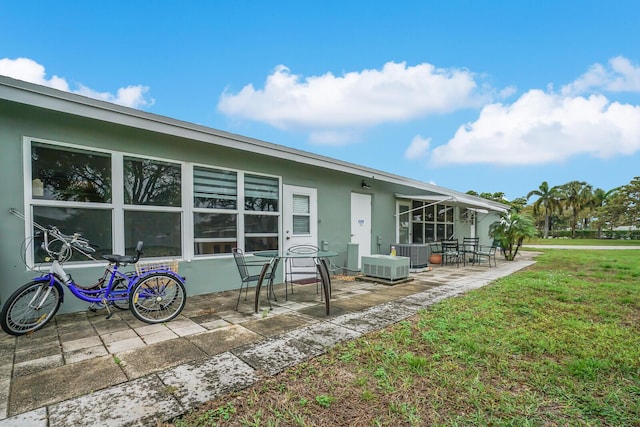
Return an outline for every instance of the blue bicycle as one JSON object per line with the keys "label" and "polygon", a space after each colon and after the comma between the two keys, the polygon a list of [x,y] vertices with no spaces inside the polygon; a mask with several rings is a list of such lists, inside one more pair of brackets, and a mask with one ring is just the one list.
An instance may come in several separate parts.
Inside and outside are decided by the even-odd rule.
{"label": "blue bicycle", "polygon": [[[113,314],[109,308],[113,307],[124,310],[129,309],[137,319],[147,323],[157,323],[168,322],[180,314],[186,302],[185,279],[167,267],[161,267],[145,270],[126,272],[121,271],[121,267],[131,264],[136,264],[142,254],[143,242],[138,242],[134,256],[112,254],[101,256],[108,264],[103,275],[96,283],[89,286],[83,286],[74,282],[73,278],[64,270],[63,264],[70,259],[74,251],[94,260],[95,247],[77,233],[70,235],[65,235],[54,226],[47,228],[34,222],[34,227],[41,233],[43,240],[42,247],[47,254],[51,265],[48,272],[22,286],[7,299],[0,313],[0,325],[6,333],[17,336],[35,331],[45,326],[55,315],[64,299],[64,285],[75,297],[92,304],[91,309],[106,307],[109,318]],[[23,215],[14,209],[10,209],[11,213],[24,219]]]}

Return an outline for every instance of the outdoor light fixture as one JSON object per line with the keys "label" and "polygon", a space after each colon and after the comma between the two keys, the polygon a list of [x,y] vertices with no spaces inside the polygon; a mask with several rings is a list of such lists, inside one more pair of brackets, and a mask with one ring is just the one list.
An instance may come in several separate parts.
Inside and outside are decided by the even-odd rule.
{"label": "outdoor light fixture", "polygon": [[361,187],[364,189],[370,189],[371,187],[366,183],[364,179],[363,179],[361,183]]}

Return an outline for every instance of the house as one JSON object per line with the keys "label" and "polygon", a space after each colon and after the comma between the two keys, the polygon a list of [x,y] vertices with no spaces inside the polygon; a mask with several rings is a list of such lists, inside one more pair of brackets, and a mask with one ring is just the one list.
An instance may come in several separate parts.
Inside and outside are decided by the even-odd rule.
{"label": "house", "polygon": [[[404,177],[318,155],[5,77],[0,75],[0,185],[2,196],[0,203],[0,270],[3,274],[0,295],[3,301],[22,284],[30,280],[45,260],[34,244],[20,248],[33,234],[30,221],[56,225],[66,233],[79,232],[106,253],[132,253],[138,239],[145,242],[144,258],[178,259],[181,274],[187,277],[188,293],[192,295],[236,288],[241,284],[230,250],[240,246],[247,252],[286,248],[292,244],[310,243],[339,253],[333,263],[345,267],[348,252],[356,243],[359,254],[388,253],[391,245],[398,243],[420,243],[443,238],[477,235],[488,245],[488,227],[507,206]],[[105,265],[77,258],[66,265],[78,283],[94,283]],[[86,304],[67,297],[64,311],[81,310]],[[25,213],[25,223],[8,212],[11,207]]]}

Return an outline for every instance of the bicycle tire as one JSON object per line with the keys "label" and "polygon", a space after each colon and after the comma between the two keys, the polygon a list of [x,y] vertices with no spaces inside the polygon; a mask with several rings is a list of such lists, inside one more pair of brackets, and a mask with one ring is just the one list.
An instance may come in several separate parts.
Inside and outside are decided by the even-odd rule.
{"label": "bicycle tire", "polygon": [[[127,299],[117,300],[113,300],[113,306],[120,310],[129,310],[130,307],[128,295]],[[128,283],[126,279],[119,279],[113,288],[114,291],[122,291],[128,289]]]}
{"label": "bicycle tire", "polygon": [[167,273],[153,273],[142,277],[133,285],[129,297],[129,308],[136,318],[147,323],[158,323],[167,322],[173,319],[180,314],[186,302],[186,292],[183,282],[177,277]]}
{"label": "bicycle tire", "polygon": [[[50,286],[48,282],[40,281],[33,281],[26,284],[21,287],[11,295],[4,305],[0,314],[0,325],[5,333],[12,335],[18,336],[39,330],[47,324],[57,312],[62,301],[63,291],[59,284],[55,283],[54,286]],[[30,307],[32,300],[39,298],[46,295],[46,299],[39,309],[35,309]],[[41,292],[47,292],[51,287],[51,291],[47,294]]]}

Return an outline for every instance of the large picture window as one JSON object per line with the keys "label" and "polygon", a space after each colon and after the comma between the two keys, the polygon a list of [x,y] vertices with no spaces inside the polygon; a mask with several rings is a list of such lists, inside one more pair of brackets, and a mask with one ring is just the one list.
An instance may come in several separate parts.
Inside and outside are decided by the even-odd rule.
{"label": "large picture window", "polygon": [[412,208],[412,227],[413,243],[422,243],[452,238],[454,232],[454,207],[449,205],[439,204],[427,206],[421,201],[414,201]]}
{"label": "large picture window", "polygon": [[237,173],[233,171],[220,170],[195,166],[193,174],[194,208],[194,255],[201,255],[231,253],[233,247],[237,247],[238,226],[237,222],[238,216],[238,184]]}
{"label": "large picture window", "polygon": [[[151,257],[182,256],[181,237],[181,210],[157,208],[176,207],[181,207],[181,168],[179,164],[148,159],[129,157],[125,156],[123,162],[124,168],[124,183],[123,187],[125,208],[124,219],[124,225],[125,253],[133,255],[137,241],[143,241],[145,254]],[[140,206],[151,207],[145,209],[135,208]]]}
{"label": "large picture window", "polygon": [[244,193],[244,204],[245,212],[244,216],[245,228],[245,251],[249,252],[263,250],[271,250],[278,249],[279,197],[279,182],[277,178],[246,174],[244,180],[245,184]]}
{"label": "large picture window", "polygon": [[181,212],[164,212],[144,211],[126,210],[124,214],[125,253],[133,256],[138,241],[144,241],[144,256],[151,257],[181,256]]}
{"label": "large picture window", "polygon": [[111,171],[111,158],[109,154],[90,152],[76,149],[55,147],[47,144],[33,142],[31,148],[32,198],[42,200],[50,200],[74,202],[110,203],[112,196]]}
{"label": "large picture window", "polygon": [[[80,233],[82,237],[89,239],[91,243],[97,246],[96,253],[92,255],[98,258],[103,254],[110,254],[113,252],[112,239],[112,230],[111,221],[112,213],[111,209],[65,208],[61,207],[41,206],[33,206],[33,220],[37,223],[46,226],[54,225],[60,229],[64,234]],[[45,262],[46,253],[41,248],[42,241],[34,241],[34,261],[37,263]],[[86,257],[74,251],[71,261],[88,261]]]}
{"label": "large picture window", "polygon": [[[33,221],[46,227],[55,225],[65,234],[79,233],[98,246],[97,255],[112,253],[113,249],[112,229],[112,159],[110,154],[54,145],[40,142],[31,142],[30,149],[31,212]],[[34,263],[46,262],[45,254],[41,249],[41,241],[36,240],[32,246],[32,258]],[[71,261],[87,261],[88,259],[75,251]]]}
{"label": "large picture window", "polygon": [[[60,143],[25,140],[25,151],[29,156],[27,181],[31,188],[30,203],[32,220],[45,225],[56,225],[66,234],[78,232],[100,247],[97,254],[116,253],[133,254],[138,241],[144,241],[144,257],[196,257],[230,253],[233,247],[243,247],[246,252],[267,249],[278,249],[280,216],[280,179],[275,177],[160,159],[75,147]],[[303,209],[296,229],[304,231],[307,227]],[[31,260],[35,262],[43,262],[44,258],[35,247]],[[187,242],[187,251],[182,245]]]}
{"label": "large picture window", "polygon": [[124,204],[141,205],[166,206],[181,206],[181,170],[180,165],[171,163],[155,161],[153,160],[124,157]]}

